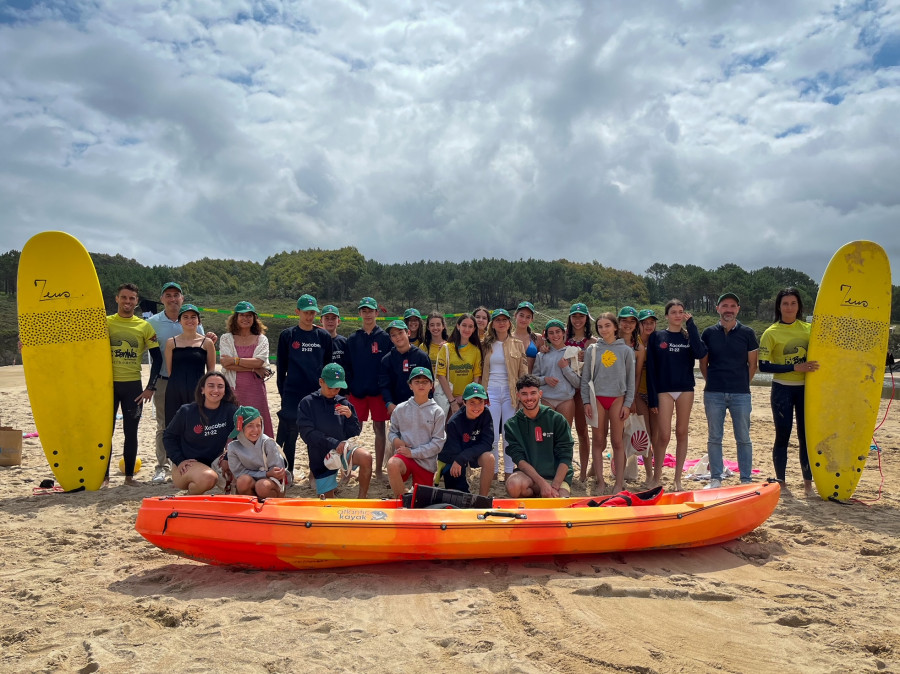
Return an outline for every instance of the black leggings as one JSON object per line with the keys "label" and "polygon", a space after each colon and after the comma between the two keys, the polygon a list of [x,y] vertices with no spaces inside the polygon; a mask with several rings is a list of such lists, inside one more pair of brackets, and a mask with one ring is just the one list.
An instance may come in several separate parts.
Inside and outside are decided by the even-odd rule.
{"label": "black leggings", "polygon": [[[141,416],[143,405],[134,401],[144,391],[140,380],[123,382],[113,382],[114,406],[113,410],[114,422],[116,413],[120,405],[122,410],[124,439],[123,453],[125,464],[125,473],[127,477],[133,477],[138,448],[138,426]],[[109,462],[107,466],[106,476],[109,477]],[[110,451],[110,461],[112,458],[112,451]]]}
{"label": "black leggings", "polygon": [[784,482],[788,455],[788,445],[792,430],[794,413],[796,412],[800,467],[804,480],[812,480],[812,476],[807,451],[805,432],[804,401],[805,386],[786,386],[773,381],[770,398],[775,429],[775,437],[772,455],[776,478]]}

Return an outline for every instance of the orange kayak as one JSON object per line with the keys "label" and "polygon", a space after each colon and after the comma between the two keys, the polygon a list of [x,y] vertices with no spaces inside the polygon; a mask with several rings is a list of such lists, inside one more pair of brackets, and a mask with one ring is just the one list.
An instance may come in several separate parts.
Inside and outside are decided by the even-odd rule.
{"label": "orange kayak", "polygon": [[584,507],[590,499],[494,499],[491,509],[404,509],[400,500],[312,499],[269,499],[262,502],[251,496],[169,496],[144,499],[136,520],[136,530],[153,544],[170,553],[213,564],[272,570],[310,569],[429,559],[467,559],[546,555],[600,553],[703,546],[728,541],[753,530],[769,517],[779,501],[780,488],[775,482],[709,490],[665,493],[655,505],[616,507]]}

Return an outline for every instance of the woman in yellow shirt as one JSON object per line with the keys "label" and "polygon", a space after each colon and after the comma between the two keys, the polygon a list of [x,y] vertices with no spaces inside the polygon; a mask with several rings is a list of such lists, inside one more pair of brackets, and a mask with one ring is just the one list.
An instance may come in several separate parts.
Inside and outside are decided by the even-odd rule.
{"label": "woman in yellow shirt", "polygon": [[435,373],[441,388],[450,401],[450,411],[448,418],[461,408],[463,403],[462,395],[466,386],[470,383],[480,383],[482,374],[482,353],[475,320],[471,314],[463,314],[458,319],[455,327],[450,336],[448,349],[441,349],[438,355]]}

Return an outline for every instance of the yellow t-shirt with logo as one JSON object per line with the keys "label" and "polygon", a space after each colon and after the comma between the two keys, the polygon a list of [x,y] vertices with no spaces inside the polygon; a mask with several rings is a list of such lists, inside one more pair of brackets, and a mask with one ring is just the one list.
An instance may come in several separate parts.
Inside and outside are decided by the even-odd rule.
{"label": "yellow t-shirt with logo", "polygon": [[152,326],[145,320],[137,316],[126,318],[114,314],[107,317],[113,367],[113,380],[119,382],[141,380],[141,362],[144,352],[151,348],[159,346],[156,334]]}
{"label": "yellow t-shirt with logo", "polygon": [[462,395],[466,386],[482,376],[482,355],[479,349],[470,343],[460,347],[458,356],[453,343],[447,343],[447,350],[441,349],[437,358],[435,375],[445,376],[451,385],[454,397]]}
{"label": "yellow t-shirt with logo", "polygon": [[[791,365],[806,362],[811,327],[809,323],[796,319],[792,324],[776,323],[765,330],[760,341],[758,359],[779,365]],[[801,383],[805,380],[805,372],[792,371],[784,373],[775,373],[773,377],[774,381],[786,383],[790,382]]]}

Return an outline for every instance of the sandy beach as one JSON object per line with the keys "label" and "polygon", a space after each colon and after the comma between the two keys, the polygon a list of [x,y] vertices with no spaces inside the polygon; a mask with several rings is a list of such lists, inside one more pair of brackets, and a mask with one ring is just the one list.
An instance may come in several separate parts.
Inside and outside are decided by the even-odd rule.
{"label": "sandy beach", "polygon": [[[900,499],[898,495],[900,420],[896,406],[876,436],[883,453],[871,452],[856,497],[874,502],[883,476],[883,495],[873,505],[842,505],[804,498],[795,445],[792,441],[786,492],[771,519],[743,539],[701,549],[627,554],[456,562],[423,562],[330,571],[283,573],[234,571],[169,556],[143,540],[133,528],[143,497],[177,493],[171,484],[152,486],[155,423],[148,409],[140,426],[141,486],[129,488],[114,468],[111,488],[97,492],[32,496],[32,488],[52,475],[37,438],[24,439],[22,466],[0,468],[0,672],[326,672],[467,671],[526,672],[855,672],[900,671]],[[27,433],[35,430],[21,366],[0,367],[0,420]],[[771,476],[772,426],[767,387],[753,387],[752,431],[758,480]],[[699,394],[692,415],[689,459],[705,456],[706,422]],[[375,499],[390,495],[386,483],[377,483],[369,492]],[[302,479],[289,496],[314,495]],[[725,459],[737,456],[726,426]],[[121,429],[116,427],[114,463],[121,455]],[[269,380],[272,410],[278,409],[273,380]],[[665,469],[665,487],[672,487],[673,470]],[[585,484],[575,483],[573,495],[585,495]],[[363,438],[371,446],[371,425],[367,423]]]}

